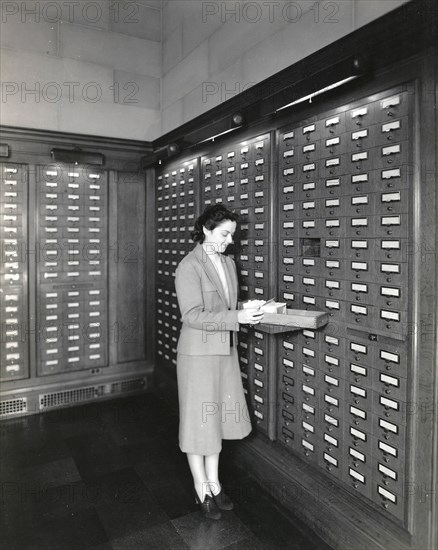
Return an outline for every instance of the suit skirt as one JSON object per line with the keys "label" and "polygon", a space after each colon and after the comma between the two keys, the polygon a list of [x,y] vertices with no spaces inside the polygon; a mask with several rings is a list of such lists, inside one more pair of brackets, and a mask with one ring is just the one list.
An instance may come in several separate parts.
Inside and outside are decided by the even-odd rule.
{"label": "suit skirt", "polygon": [[232,347],[229,355],[199,356],[177,354],[177,376],[180,418],[179,431],[179,443],[181,450],[185,453],[191,453],[205,456],[220,453],[222,446],[222,439],[237,440],[245,437],[251,432],[251,423],[242,384],[236,347]]}

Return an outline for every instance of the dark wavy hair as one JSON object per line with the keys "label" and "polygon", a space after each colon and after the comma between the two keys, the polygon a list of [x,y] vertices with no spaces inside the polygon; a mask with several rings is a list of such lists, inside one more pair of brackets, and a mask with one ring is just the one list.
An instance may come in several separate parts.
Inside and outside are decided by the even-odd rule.
{"label": "dark wavy hair", "polygon": [[195,222],[194,229],[191,233],[191,237],[193,241],[203,243],[205,236],[203,231],[203,227],[209,230],[213,230],[222,222],[226,220],[237,222],[238,220],[238,214],[231,211],[221,204],[217,204],[208,206],[207,206],[204,211]]}

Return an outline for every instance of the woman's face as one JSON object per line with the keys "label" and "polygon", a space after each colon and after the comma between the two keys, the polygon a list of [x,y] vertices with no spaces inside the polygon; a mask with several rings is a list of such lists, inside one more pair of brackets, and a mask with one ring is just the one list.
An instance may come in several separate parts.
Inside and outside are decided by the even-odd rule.
{"label": "woman's face", "polygon": [[233,238],[237,225],[235,221],[225,220],[217,225],[214,230],[209,230],[203,227],[205,237],[203,243],[207,252],[213,252],[222,253],[226,250],[227,246],[233,242]]}

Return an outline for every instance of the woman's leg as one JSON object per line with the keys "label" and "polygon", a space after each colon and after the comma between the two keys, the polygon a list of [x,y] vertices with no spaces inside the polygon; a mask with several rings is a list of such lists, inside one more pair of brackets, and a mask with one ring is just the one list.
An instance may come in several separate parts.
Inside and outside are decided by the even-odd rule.
{"label": "woman's leg", "polygon": [[190,453],[187,453],[187,457],[189,465],[193,479],[196,492],[200,500],[200,502],[204,502],[205,496],[207,494],[211,494],[208,483],[208,475],[207,477],[204,461],[204,456]]}
{"label": "woman's leg", "polygon": [[212,494],[217,495],[221,491],[221,487],[219,481],[218,475],[219,459],[220,453],[205,456],[205,471]]}

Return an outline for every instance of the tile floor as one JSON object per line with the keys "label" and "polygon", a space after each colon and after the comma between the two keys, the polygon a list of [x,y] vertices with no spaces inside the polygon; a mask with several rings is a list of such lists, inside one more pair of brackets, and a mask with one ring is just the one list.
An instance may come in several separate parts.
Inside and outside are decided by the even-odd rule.
{"label": "tile floor", "polygon": [[6,550],[45,550],[84,549],[103,550],[195,549],[263,550],[272,549],[305,550],[331,550],[314,535],[301,531],[298,524],[278,511],[271,497],[247,474],[232,464],[232,448],[239,442],[224,442],[220,468],[223,485],[235,504],[234,511],[224,512],[220,521],[205,520],[197,508],[191,495],[191,478],[184,454],[179,451],[177,440],[178,418],[158,394],[149,393],[137,396],[76,407],[2,422],[0,426],[1,485],[0,538],[2,548]]}

